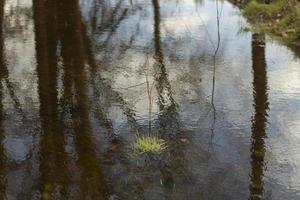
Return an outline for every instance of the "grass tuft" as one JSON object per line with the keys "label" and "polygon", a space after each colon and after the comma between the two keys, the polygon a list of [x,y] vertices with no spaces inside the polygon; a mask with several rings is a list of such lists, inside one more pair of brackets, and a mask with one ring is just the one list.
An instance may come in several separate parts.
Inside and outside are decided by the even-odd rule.
{"label": "grass tuft", "polygon": [[140,154],[159,153],[160,153],[167,147],[166,142],[162,139],[161,139],[156,136],[143,136],[137,135],[135,143],[134,142],[133,147],[134,151]]}
{"label": "grass tuft", "polygon": [[283,0],[277,0],[270,4],[259,3],[255,0],[252,0],[244,9],[244,14],[249,17],[253,19],[256,18],[256,19],[259,17],[268,19],[274,17],[283,10],[285,3],[285,1]]}

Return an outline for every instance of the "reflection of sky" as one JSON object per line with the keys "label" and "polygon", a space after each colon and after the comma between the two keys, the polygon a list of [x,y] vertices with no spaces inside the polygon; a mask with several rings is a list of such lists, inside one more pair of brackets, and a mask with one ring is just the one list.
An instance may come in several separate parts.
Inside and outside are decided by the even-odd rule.
{"label": "reflection of sky", "polygon": [[[214,2],[208,2],[202,7],[195,7],[194,3],[190,2],[166,2],[162,1],[160,10],[161,14],[161,40],[163,53],[165,56],[165,62],[168,73],[168,78],[172,85],[172,89],[176,95],[177,100],[183,103],[189,98],[192,102],[199,98],[203,101],[209,101],[211,86],[211,82],[212,64],[211,60],[213,52],[212,43],[216,43],[216,24],[215,20],[216,16]],[[149,59],[151,64],[154,62],[152,58],[153,54],[153,20],[152,5],[150,4],[141,11],[134,15],[126,18],[119,26],[109,46],[113,48],[121,44],[128,43],[126,39],[130,38],[130,34],[134,34],[135,27],[139,19],[142,27],[136,36],[133,45],[133,49],[127,50],[118,60],[112,48],[113,61],[108,64],[110,69],[114,69],[113,71],[109,70],[105,77],[113,79],[115,89],[130,87],[145,82],[145,76],[138,73],[145,60],[144,51],[150,51]],[[218,70],[220,74],[219,79],[225,87],[221,89],[220,99],[220,103],[225,103],[221,99],[231,98],[230,103],[225,101],[226,107],[232,110],[240,110],[244,108],[244,102],[238,102],[241,98],[234,98],[233,92],[239,97],[244,92],[251,87],[251,80],[250,76],[245,81],[245,74],[250,74],[249,62],[245,64],[244,59],[250,59],[249,51],[250,45],[245,48],[245,42],[250,38],[243,36],[233,40],[239,30],[239,26],[232,26],[241,19],[232,13],[232,6],[226,3],[223,7],[222,16],[225,20],[221,20],[222,46]],[[135,109],[139,115],[146,117],[148,113],[147,107],[148,101],[145,85],[129,90],[119,90],[130,102],[135,101],[136,105]],[[235,54],[239,54],[242,49],[249,49],[243,55],[236,58]],[[95,35],[97,41],[101,40],[102,36]],[[150,63],[150,69],[149,74],[156,74],[151,70],[152,66]],[[139,96],[133,96],[131,91],[133,91]],[[232,28],[228,29],[226,24],[230,24]],[[242,91],[236,90],[237,85]],[[204,83],[199,83],[201,78]],[[249,70],[244,70],[245,66]],[[251,104],[245,108],[250,108]],[[191,79],[195,82],[190,83]],[[136,92],[137,88],[141,91]],[[235,118],[240,119],[240,116]],[[234,46],[237,48],[230,48]]]}
{"label": "reflection of sky", "polygon": [[[30,16],[24,14],[32,13],[31,9],[32,5],[31,1],[8,1],[5,5],[5,22],[4,26],[8,26],[8,28],[4,29],[4,39],[5,51],[4,49],[6,63],[9,73],[9,79],[14,87],[15,94],[18,98],[22,106],[26,109],[32,109],[33,103],[37,103],[38,100],[35,69],[36,69],[35,62],[36,64],[35,57],[34,26]],[[12,108],[10,96],[6,94],[5,104],[11,108]]]}
{"label": "reflection of sky", "polygon": [[[270,65],[269,69],[270,73],[270,87],[274,95],[278,93],[277,98],[300,98],[300,78],[299,63],[299,59],[295,58],[293,54],[289,50],[284,47],[277,47],[275,43],[268,46],[267,47],[269,65]],[[283,54],[283,52],[285,56],[277,56]]]}
{"label": "reflection of sky", "polygon": [[[267,159],[268,163],[267,168],[267,177],[272,181],[282,185],[285,185],[287,189],[294,190],[299,192],[300,184],[299,179],[300,181],[300,155],[299,157],[300,148],[299,144],[300,138],[300,113],[298,112],[300,109],[300,82],[299,59],[295,58],[293,54],[285,47],[280,47],[274,42],[267,45],[266,51],[267,51],[268,72],[269,84],[270,110],[269,130],[268,133],[270,135],[267,141],[268,153]],[[282,198],[280,195],[278,198]]]}
{"label": "reflection of sky", "polygon": [[[33,180],[35,176],[34,172],[36,169],[31,162],[37,162],[32,155],[32,147],[35,143],[33,133],[36,132],[38,117],[38,102],[37,85],[35,51],[35,43],[34,26],[32,18],[32,0],[10,0],[5,2],[3,38],[4,40],[4,60],[9,73],[8,80],[13,88],[8,88],[7,82],[2,80],[4,96],[3,102],[5,111],[5,119],[3,126],[6,134],[3,143],[5,150],[8,168],[7,173],[7,199],[14,199],[15,195],[19,195],[21,187],[25,191],[33,186],[29,180]],[[33,170],[28,170],[29,167]],[[15,102],[17,99],[18,103]]]}

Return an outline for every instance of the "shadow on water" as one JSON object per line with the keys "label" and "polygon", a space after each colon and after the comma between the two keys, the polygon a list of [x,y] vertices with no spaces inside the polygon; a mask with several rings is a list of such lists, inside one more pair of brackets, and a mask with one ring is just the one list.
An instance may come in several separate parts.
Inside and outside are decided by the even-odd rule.
{"label": "shadow on water", "polygon": [[251,181],[250,188],[250,199],[253,200],[264,199],[263,195],[264,189],[263,182],[265,163],[264,159],[265,155],[265,141],[264,141],[267,136],[266,131],[266,126],[269,108],[267,88],[267,70],[265,50],[265,40],[264,36],[257,34],[252,34],[252,54],[253,76],[253,86],[254,104],[254,108],[255,112],[252,120],[251,153],[251,172],[250,177]]}

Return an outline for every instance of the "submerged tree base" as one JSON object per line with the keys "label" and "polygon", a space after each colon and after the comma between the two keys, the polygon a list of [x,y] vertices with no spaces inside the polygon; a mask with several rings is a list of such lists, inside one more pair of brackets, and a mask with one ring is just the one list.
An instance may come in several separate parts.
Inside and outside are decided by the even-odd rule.
{"label": "submerged tree base", "polygon": [[271,35],[281,39],[284,43],[293,43],[295,44],[299,42],[300,38],[300,5],[299,1],[295,0],[274,0],[267,4],[262,1],[255,0],[251,0],[243,9],[243,14],[256,29],[257,27],[260,31],[268,33]]}
{"label": "submerged tree base", "polygon": [[162,152],[167,146],[165,141],[157,136],[145,136],[137,135],[135,143],[133,145],[133,149],[136,153],[141,154],[158,154]]}

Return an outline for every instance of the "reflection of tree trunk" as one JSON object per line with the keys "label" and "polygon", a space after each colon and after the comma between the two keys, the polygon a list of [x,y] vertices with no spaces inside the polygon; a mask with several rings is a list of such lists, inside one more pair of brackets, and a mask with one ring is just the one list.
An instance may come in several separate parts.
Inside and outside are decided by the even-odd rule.
{"label": "reflection of tree trunk", "polygon": [[161,131],[164,132],[168,129],[168,125],[172,131],[178,131],[178,115],[177,110],[176,112],[177,107],[172,95],[171,85],[169,81],[166,69],[164,64],[164,60],[161,46],[160,35],[160,8],[158,0],[152,0],[154,15],[154,34],[155,62],[154,67],[155,73],[156,87],[158,95],[158,101],[160,112],[160,119]]}
{"label": "reflection of tree trunk", "polygon": [[264,164],[265,148],[265,144],[264,140],[266,136],[266,130],[267,116],[268,106],[267,83],[267,78],[265,54],[265,44],[264,39],[257,34],[252,34],[252,51],[253,73],[254,78],[253,82],[254,98],[255,114],[252,123],[252,135],[251,158],[251,177],[250,192],[251,194],[250,199],[256,200],[257,199],[263,199],[263,186]]}
{"label": "reflection of tree trunk", "polygon": [[57,81],[57,58],[56,54],[57,44],[57,32],[56,9],[57,5],[55,0],[42,1],[34,0],[33,4],[35,24],[37,61],[37,70],[39,91],[41,127],[43,131],[41,139],[41,158],[40,173],[41,171],[40,184],[43,198],[49,199],[53,192],[59,190],[60,194],[66,191],[61,191],[61,189],[66,187],[67,183],[67,171],[65,163],[66,158],[64,146],[64,138],[63,127],[58,118]]}
{"label": "reflection of tree trunk", "polygon": [[4,135],[3,121],[4,117],[4,111],[2,102],[3,98],[3,88],[2,81],[4,77],[4,64],[5,66],[4,59],[4,41],[2,27],[3,27],[4,7],[4,0],[3,0],[1,1],[0,2],[0,199],[5,199],[6,188],[5,179],[5,162],[4,158],[5,158],[3,143]]}
{"label": "reflection of tree trunk", "polygon": [[99,166],[95,150],[95,147],[91,137],[91,127],[89,119],[89,105],[88,107],[89,100],[87,94],[87,78],[85,73],[84,48],[82,32],[81,16],[77,0],[68,0],[61,2],[60,12],[62,37],[62,53],[65,70],[72,74],[65,74],[65,76],[72,75],[71,79],[74,83],[76,106],[76,111],[73,115],[75,135],[74,139],[75,141],[75,146],[78,156],[77,162],[81,170],[80,199],[84,199],[88,198],[95,199],[104,199],[107,197],[104,176]]}
{"label": "reflection of tree trunk", "polygon": [[[161,133],[169,133],[166,131],[171,131],[170,134],[179,133],[179,123],[177,109],[177,105],[172,95],[171,85],[168,79],[168,76],[164,62],[164,57],[161,44],[161,40],[160,25],[161,21],[160,14],[160,9],[159,0],[152,0],[153,9],[154,15],[154,47],[155,55],[154,57],[155,61],[154,65],[155,77],[155,85],[158,95],[158,103],[160,112],[159,117],[160,129]],[[184,164],[185,158],[182,146],[178,140],[173,140],[175,141],[170,141],[168,146],[170,156],[160,164],[160,176],[163,187],[164,192],[167,198],[174,198],[175,190],[174,191],[175,182],[175,178],[179,179],[183,177],[174,176],[174,174],[183,174],[182,172],[188,173],[188,170],[186,169]]]}

